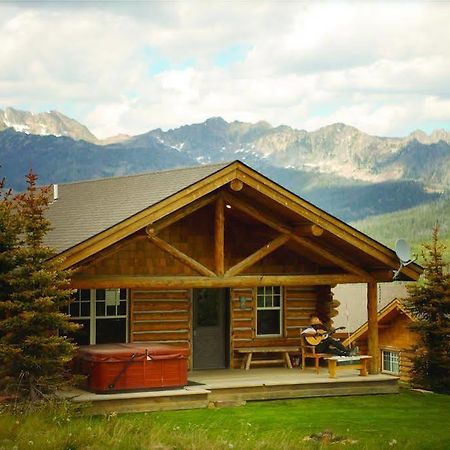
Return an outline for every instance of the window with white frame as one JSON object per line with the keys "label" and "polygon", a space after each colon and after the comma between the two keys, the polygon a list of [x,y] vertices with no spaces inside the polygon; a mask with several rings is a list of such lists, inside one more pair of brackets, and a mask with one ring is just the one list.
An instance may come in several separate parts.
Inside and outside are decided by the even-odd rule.
{"label": "window with white frame", "polygon": [[282,333],[282,295],[280,286],[270,286],[266,287],[257,287],[257,336],[280,336]]}
{"label": "window with white frame", "polygon": [[128,334],[128,309],[127,305],[128,301],[127,289],[80,289],[75,292],[71,303],[68,308],[68,313],[73,321],[80,324],[81,328],[71,336],[79,345],[126,342]]}
{"label": "window with white frame", "polygon": [[398,351],[387,350],[383,349],[382,352],[382,371],[394,374],[399,374],[400,370],[400,356]]}

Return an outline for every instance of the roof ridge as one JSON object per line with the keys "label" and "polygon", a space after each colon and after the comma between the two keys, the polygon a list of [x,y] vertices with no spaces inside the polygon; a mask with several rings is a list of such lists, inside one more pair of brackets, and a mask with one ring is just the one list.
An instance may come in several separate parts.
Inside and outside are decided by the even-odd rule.
{"label": "roof ridge", "polygon": [[191,170],[203,168],[213,167],[215,166],[223,168],[228,166],[232,164],[238,160],[233,160],[231,161],[226,161],[219,163],[204,164],[200,164],[195,166],[179,167],[159,170],[143,172],[139,173],[124,175],[104,177],[100,178],[95,178],[86,180],[82,180],[70,182],[56,183],[50,183],[52,184],[56,184],[60,186],[77,185],[77,184],[99,182],[112,180],[116,180],[128,178],[135,178],[144,176],[152,174],[157,174],[171,172],[177,172],[183,170]]}

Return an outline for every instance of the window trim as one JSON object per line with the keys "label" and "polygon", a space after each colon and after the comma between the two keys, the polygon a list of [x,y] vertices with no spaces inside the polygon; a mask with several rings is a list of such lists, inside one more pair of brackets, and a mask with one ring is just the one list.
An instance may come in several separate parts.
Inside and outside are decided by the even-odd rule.
{"label": "window trim", "polygon": [[[385,373],[393,375],[400,375],[401,371],[401,352],[398,350],[390,348],[382,348],[381,351],[381,358],[382,372]],[[392,355],[396,355],[397,358],[398,372],[393,371],[385,368],[385,358],[384,358],[387,353],[391,354]],[[392,369],[392,366],[393,360],[391,356],[389,358],[389,362]]]}
{"label": "window trim", "polygon": [[[255,320],[255,328],[256,338],[262,338],[281,337],[284,335],[283,328],[283,303],[283,286],[262,286],[255,288],[255,300],[256,304],[255,311],[256,315]],[[265,311],[279,311],[279,326],[280,332],[276,334],[258,334],[258,310]],[[264,289],[264,296],[266,293],[266,289],[271,287],[272,291],[271,297],[274,298],[273,289],[278,287],[279,291],[280,305],[278,306],[266,306],[258,307],[258,289]]]}
{"label": "window trim", "polygon": [[[89,302],[90,306],[90,316],[70,316],[70,306],[72,303],[68,305],[68,314],[71,320],[77,321],[84,320],[89,320],[89,345],[96,345],[97,320],[120,319],[125,319],[125,338],[124,343],[129,343],[129,303],[130,297],[128,289],[125,289],[126,293],[126,302],[125,315],[113,315],[97,316],[96,311],[96,293],[97,289],[77,289],[76,293],[78,296],[81,290],[90,290],[90,298]],[[120,289],[105,289],[105,291],[110,290],[115,290],[119,291],[119,302],[120,300]],[[78,312],[81,314],[81,305]],[[106,294],[105,296],[105,307],[106,305]],[[81,304],[81,300],[77,300]]]}

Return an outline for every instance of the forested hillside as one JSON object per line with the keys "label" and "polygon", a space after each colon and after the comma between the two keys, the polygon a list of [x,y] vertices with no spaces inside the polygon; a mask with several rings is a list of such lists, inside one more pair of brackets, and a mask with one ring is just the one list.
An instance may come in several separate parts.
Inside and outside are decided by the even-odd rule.
{"label": "forested hillside", "polygon": [[397,239],[402,238],[408,240],[413,248],[417,253],[421,244],[431,241],[432,229],[437,221],[440,226],[440,236],[442,240],[447,246],[446,256],[450,257],[450,195],[446,195],[436,201],[393,213],[376,216],[352,223],[353,226],[390,247],[393,248]]}

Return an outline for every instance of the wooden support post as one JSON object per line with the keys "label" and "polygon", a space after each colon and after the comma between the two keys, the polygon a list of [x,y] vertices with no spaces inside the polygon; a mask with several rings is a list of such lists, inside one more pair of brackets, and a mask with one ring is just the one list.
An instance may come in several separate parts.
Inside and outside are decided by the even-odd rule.
{"label": "wooden support post", "polygon": [[224,273],[224,220],[225,222],[224,213],[224,202],[223,197],[219,196],[215,204],[215,262],[216,272],[218,276],[222,276]]}
{"label": "wooden support post", "polygon": [[369,372],[372,374],[376,374],[380,372],[380,356],[379,347],[378,328],[377,293],[377,282],[371,282],[367,284],[367,298],[368,332],[368,353],[372,358],[369,365]]}

